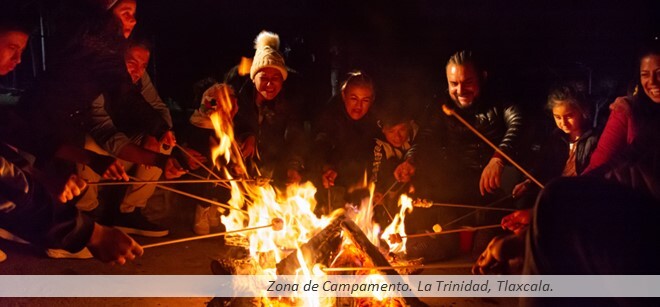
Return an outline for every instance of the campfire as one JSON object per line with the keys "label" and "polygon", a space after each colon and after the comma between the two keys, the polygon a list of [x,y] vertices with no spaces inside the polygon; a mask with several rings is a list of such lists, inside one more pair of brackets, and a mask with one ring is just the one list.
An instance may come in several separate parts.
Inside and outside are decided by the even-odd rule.
{"label": "campfire", "polygon": [[[390,246],[386,243],[390,235],[395,234],[405,237],[403,226],[405,215],[412,210],[411,199],[402,197],[401,210],[392,223],[381,233],[378,225],[372,222],[372,197],[364,199],[358,208],[339,209],[319,218],[314,214],[316,188],[310,183],[289,186],[285,191],[277,191],[269,184],[256,184],[254,180],[231,180],[225,183],[231,190],[232,197],[228,204],[231,208],[226,216],[222,216],[222,221],[228,232],[250,228],[250,232],[241,232],[225,237],[227,245],[233,246],[229,256],[214,262],[213,269],[216,274],[255,275],[291,275],[305,277],[320,276],[328,274],[347,274],[353,268],[359,268],[356,274],[368,275],[372,278],[382,278],[382,274],[393,275],[398,273],[391,265],[401,260],[392,256],[405,252],[405,239]],[[233,179],[232,174],[239,174],[245,179],[250,179],[239,149],[233,135],[230,99],[218,99],[218,111],[211,116],[219,142],[213,152],[213,159],[226,179]],[[340,298],[320,298],[301,292],[299,298],[269,298],[265,296],[248,300],[236,298],[232,303],[238,305],[248,301],[253,305],[300,305],[309,306],[332,305],[345,305]],[[387,298],[374,291],[370,297],[356,298],[351,306],[387,306],[424,305],[417,298]],[[281,230],[262,226],[273,224],[276,219]],[[233,165],[232,171],[221,165]]]}

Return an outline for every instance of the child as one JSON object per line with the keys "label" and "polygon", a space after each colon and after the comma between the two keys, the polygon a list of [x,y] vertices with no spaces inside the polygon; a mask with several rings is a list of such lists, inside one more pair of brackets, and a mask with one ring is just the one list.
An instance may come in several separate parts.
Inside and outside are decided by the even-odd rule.
{"label": "child", "polygon": [[[375,139],[374,153],[371,172],[371,180],[375,185],[374,201],[375,219],[382,227],[386,227],[391,221],[390,215],[394,216],[398,212],[397,203],[402,184],[390,189],[396,181],[394,177],[394,170],[399,164],[403,162],[407,151],[409,150],[418,130],[417,124],[408,116],[400,112],[394,112],[390,111],[383,114],[377,124],[381,129],[383,135]],[[383,194],[387,192],[387,196]]]}
{"label": "child", "polygon": [[[539,162],[535,173],[538,179],[543,183],[560,176],[577,176],[587,167],[592,153],[596,148],[598,136],[590,127],[589,107],[584,96],[570,86],[560,86],[551,91],[548,97],[547,109],[551,111],[557,128],[547,140],[542,148]],[[514,198],[518,198],[526,194],[531,185],[531,180],[527,179],[514,187],[512,194]]]}
{"label": "child", "polygon": [[[562,86],[554,89],[549,94],[546,108],[551,111],[557,128],[547,140],[542,148],[538,166],[534,172],[540,182],[544,184],[557,177],[575,177],[582,173],[588,166],[591,155],[595,149],[598,142],[598,135],[594,133],[590,126],[589,109],[585,98],[571,86]],[[474,274],[511,274],[520,273],[524,248],[524,240],[527,228],[530,222],[532,209],[523,209],[515,212],[504,217],[501,222],[503,228],[513,231],[513,234],[495,237],[478,259],[472,270]],[[531,181],[527,179],[514,187],[512,194],[514,198],[521,198],[521,208],[532,208],[538,193],[530,193]],[[506,258],[508,261],[499,261]]]}

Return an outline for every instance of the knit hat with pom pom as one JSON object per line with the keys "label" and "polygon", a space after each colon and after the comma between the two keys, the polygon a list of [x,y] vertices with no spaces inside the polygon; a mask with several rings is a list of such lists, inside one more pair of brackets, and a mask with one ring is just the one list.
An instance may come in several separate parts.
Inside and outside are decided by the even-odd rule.
{"label": "knit hat with pom pom", "polygon": [[280,71],[284,80],[286,80],[288,74],[284,59],[278,50],[280,41],[278,35],[274,33],[266,31],[262,31],[255,39],[255,56],[254,56],[250,71],[250,77],[253,81],[255,76],[262,68],[271,67]]}

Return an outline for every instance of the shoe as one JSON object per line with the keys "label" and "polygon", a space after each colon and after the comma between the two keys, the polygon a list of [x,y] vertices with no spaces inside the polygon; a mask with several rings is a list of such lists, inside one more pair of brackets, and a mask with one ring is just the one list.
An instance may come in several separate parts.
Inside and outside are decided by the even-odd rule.
{"label": "shoe", "polygon": [[114,220],[114,226],[127,234],[133,234],[148,237],[161,237],[166,236],[170,233],[168,229],[159,225],[150,222],[142,215],[140,210],[137,207],[133,212],[127,213],[119,213]]}
{"label": "shoe", "polygon": [[2,228],[0,228],[0,238],[10,241],[11,241],[23,244],[30,244],[29,242],[21,238],[6,230]]}
{"label": "shoe", "polygon": [[63,249],[46,249],[46,253],[50,258],[63,259],[90,259],[94,257],[91,253],[86,247],[79,251],[80,252],[72,253]]}
{"label": "shoe", "polygon": [[1,249],[0,251],[0,262],[4,262],[7,258],[6,252],[5,254]]}
{"label": "shoe", "polygon": [[194,233],[198,235],[204,235],[210,233],[210,214],[213,214],[211,207],[205,207],[198,205],[196,206],[195,215],[193,229]]}

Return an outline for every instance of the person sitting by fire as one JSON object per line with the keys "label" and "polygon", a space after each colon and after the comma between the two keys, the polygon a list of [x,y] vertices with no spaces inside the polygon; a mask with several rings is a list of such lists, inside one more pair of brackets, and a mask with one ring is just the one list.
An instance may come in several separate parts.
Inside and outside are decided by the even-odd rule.
{"label": "person sitting by fire", "polygon": [[334,211],[336,204],[344,205],[344,197],[349,189],[358,187],[362,189],[365,176],[370,169],[373,157],[373,141],[379,134],[373,109],[375,98],[375,87],[372,78],[364,72],[356,71],[349,73],[341,87],[341,96],[332,98],[321,113],[315,124],[313,145],[309,159],[313,169],[315,186],[328,190],[328,198],[321,191],[317,192],[317,213],[329,213],[328,208]]}
{"label": "person sitting by fire", "polygon": [[[584,94],[571,85],[562,85],[551,90],[545,108],[551,111],[556,127],[552,134],[546,139],[545,143],[541,148],[537,163],[532,172],[539,181],[544,184],[555,178],[562,176],[576,176],[584,171],[589,164],[591,155],[594,151],[598,142],[598,134],[591,127],[590,105]],[[532,185],[531,179],[527,179],[514,187],[512,194],[514,198],[523,200],[519,208],[531,208],[539,191],[537,187]]]}
{"label": "person sitting by fire", "polygon": [[[0,227],[4,238],[25,242],[23,238],[51,253],[63,249],[75,253],[87,247],[92,254],[103,261],[121,264],[142,254],[142,249],[137,243],[117,229],[98,225],[83,215],[72,205],[66,203],[78,196],[87,184],[75,175],[60,178],[52,174],[47,174],[35,168],[31,163],[34,157],[7,143],[13,138],[8,134],[16,134],[24,129],[28,124],[10,110],[3,108],[0,117],[0,183]],[[9,74],[21,61],[21,56],[27,44],[30,32],[30,28],[14,18],[1,16],[0,23],[0,77]],[[107,170],[101,172],[108,177],[121,178],[121,169],[115,164],[111,164]],[[0,250],[0,263],[6,259],[6,254]],[[2,8],[0,12],[6,13],[10,10]]]}
{"label": "person sitting by fire", "polygon": [[[395,169],[395,177],[402,182],[408,182],[416,175],[416,171],[424,172],[427,168],[431,174],[445,173],[456,182],[454,189],[442,188],[441,190],[452,190],[452,194],[443,197],[460,199],[444,199],[476,204],[484,203],[487,195],[499,192],[506,163],[504,158],[487,145],[471,131],[456,119],[447,117],[441,111],[437,111],[438,117],[430,120],[428,125],[420,131],[419,141],[408,154],[405,161]],[[464,118],[483,135],[493,142],[501,150],[510,156],[514,156],[521,146],[523,125],[523,118],[520,110],[515,104],[507,103],[494,96],[493,91],[486,88],[487,72],[470,50],[462,50],[452,55],[446,65],[446,73],[448,84],[448,92],[451,103],[445,105]],[[430,154],[434,161],[450,161],[441,165],[442,169],[438,172],[429,168],[434,164],[422,164],[429,161],[418,161],[433,152],[434,147],[441,154]]]}
{"label": "person sitting by fire", "polygon": [[[516,233],[528,236],[526,241],[510,236],[491,243],[476,263],[473,272],[484,274],[510,272],[509,260],[524,255],[523,274],[604,274],[657,274],[660,270],[654,263],[657,247],[648,244],[654,239],[642,239],[639,235],[652,234],[657,226],[653,223],[660,215],[657,204],[660,199],[660,140],[657,132],[660,127],[660,43],[655,39],[641,54],[639,61],[639,79],[634,93],[630,96],[617,98],[611,107],[612,111],[598,145],[584,174],[575,178],[559,178],[545,187],[531,212],[517,211],[501,222],[502,226]],[[605,157],[606,152],[611,159],[599,160],[597,153]],[[611,151],[614,140],[618,140],[615,150]],[[579,242],[567,246],[566,242]]]}
{"label": "person sitting by fire", "polygon": [[398,211],[398,199],[401,194],[402,186],[396,186],[397,182],[394,176],[394,170],[400,163],[404,161],[405,155],[410,148],[417,134],[419,127],[409,114],[403,111],[399,105],[386,108],[379,114],[377,124],[381,129],[382,135],[376,138],[373,153],[372,167],[370,173],[370,177],[369,181],[375,184],[375,188],[373,200],[374,208],[374,219],[383,229],[391,223],[393,217]]}
{"label": "person sitting by fire", "polygon": [[[197,177],[201,176],[213,179],[219,178],[228,179],[223,172],[218,172],[218,166],[229,166],[229,170],[233,177],[240,175],[234,172],[237,168],[232,167],[231,163],[224,162],[222,156],[215,162],[212,158],[212,151],[219,146],[220,142],[218,138],[211,117],[216,112],[218,120],[223,121],[230,127],[234,117],[238,111],[238,102],[235,92],[229,85],[222,83],[214,83],[203,92],[198,99],[201,103],[199,108],[194,111],[189,120],[189,124],[179,130],[180,139],[185,141],[182,146],[190,153],[199,153],[199,157],[188,160],[188,167]],[[197,202],[194,219],[193,230],[196,234],[201,235],[210,233],[211,229],[221,226],[219,213],[226,211],[225,209],[211,205],[205,202]],[[208,183],[210,184],[182,185],[181,189],[195,195],[225,203],[231,198],[231,190],[218,184]],[[208,169],[214,170],[214,174],[209,174]],[[197,163],[204,163],[205,169]],[[240,157],[231,157],[235,159]]]}
{"label": "person sitting by fire", "polygon": [[[399,182],[412,182],[416,197],[441,202],[475,205],[484,205],[504,196],[506,192],[500,187],[504,177],[515,183],[519,173],[507,164],[504,158],[456,118],[445,116],[441,110],[435,110],[422,127],[414,145],[408,153],[405,161],[396,168],[394,175]],[[487,73],[471,50],[462,50],[452,55],[446,64],[445,69],[448,85],[449,102],[443,105],[463,118],[482,135],[486,137],[503,152],[512,157],[521,149],[524,127],[522,114],[517,106],[496,96],[492,89],[487,88]],[[487,215],[478,212],[469,218],[459,220],[461,224],[453,225],[459,216],[469,213],[466,209],[435,207],[428,208],[415,208],[409,218],[420,232],[429,232],[433,226],[438,224],[443,227],[452,222],[452,228],[464,225],[487,224],[492,220],[500,221],[501,217],[491,212]],[[477,236],[492,236],[491,231],[478,231]]]}
{"label": "person sitting by fire", "polygon": [[241,145],[241,152],[248,166],[249,175],[273,178],[276,184],[284,184],[299,183],[302,179],[302,175],[304,168],[303,158],[306,146],[305,142],[301,101],[297,93],[293,93],[284,85],[290,73],[279,50],[280,39],[277,34],[263,30],[255,39],[255,54],[249,70],[249,78],[238,66],[229,71],[226,76],[226,83],[235,89],[238,100],[239,108],[234,121],[236,138]]}
{"label": "person sitting by fire", "polygon": [[[170,154],[176,142],[172,129],[172,122],[169,110],[160,98],[146,70],[150,57],[150,47],[146,41],[131,40],[125,54],[125,66],[134,85],[125,93],[109,92],[99,96],[92,103],[92,117],[85,148],[101,154],[119,157],[127,170],[139,181],[159,180],[163,171],[156,167],[150,167],[140,163],[145,157],[154,153]],[[168,234],[168,230],[147,220],[141,212],[156,189],[156,185],[131,185],[126,188],[125,194],[118,208],[106,208],[101,211],[101,219],[118,227],[127,233],[153,237],[160,237]],[[93,211],[99,204],[97,186],[91,186],[76,205],[83,211]],[[84,165],[78,163],[78,172],[86,181],[98,181],[100,176]],[[183,174],[183,170],[172,167],[166,177],[174,178]]]}
{"label": "person sitting by fire", "polygon": [[[585,170],[598,141],[598,134],[593,131],[590,126],[590,109],[585,96],[572,86],[564,85],[552,89],[548,97],[546,108],[551,111],[556,127],[555,131],[548,137],[545,143],[541,148],[541,154],[538,158],[537,166],[531,171],[541,183],[546,184],[552,179],[564,176],[576,176]],[[501,222],[504,228],[514,230],[514,234],[507,234],[494,238],[487,248],[487,252],[482,253],[477,263],[489,263],[490,252],[495,248],[499,250],[503,246],[522,246],[524,234],[518,227],[529,222],[532,207],[537,198],[539,190],[531,186],[531,181],[528,179],[515,186],[512,193],[513,197],[522,200],[523,210],[518,211],[503,218]],[[509,263],[511,270],[520,269],[522,264],[520,254]],[[487,273],[489,269],[477,264],[473,269],[474,273]]]}

